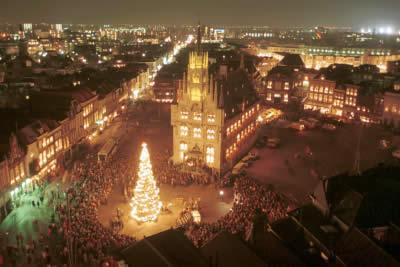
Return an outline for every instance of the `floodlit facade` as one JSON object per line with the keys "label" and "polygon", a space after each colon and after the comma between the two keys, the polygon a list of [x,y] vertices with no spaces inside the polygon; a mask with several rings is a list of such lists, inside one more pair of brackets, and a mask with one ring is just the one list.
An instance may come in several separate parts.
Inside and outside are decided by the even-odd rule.
{"label": "floodlit facade", "polygon": [[387,63],[390,61],[395,61],[400,60],[400,54],[396,51],[390,49],[380,48],[370,48],[344,47],[340,48],[325,46],[288,45],[282,45],[280,46],[270,46],[264,49],[258,48],[256,53],[259,55],[275,56],[280,53],[292,53],[301,55],[306,67],[311,68],[318,69],[327,67],[333,64],[349,64],[354,66],[358,66],[364,64],[372,64],[378,66],[382,73],[387,70]]}
{"label": "floodlit facade", "polygon": [[247,73],[242,68],[231,73],[223,71],[224,74],[209,74],[209,68],[208,53],[199,49],[190,53],[187,71],[183,79],[183,85],[179,93],[177,103],[171,106],[171,123],[173,127],[173,163],[178,164],[184,164],[210,167],[216,173],[222,174],[230,168],[248,151],[255,140],[257,127],[257,119],[260,106],[253,86]]}

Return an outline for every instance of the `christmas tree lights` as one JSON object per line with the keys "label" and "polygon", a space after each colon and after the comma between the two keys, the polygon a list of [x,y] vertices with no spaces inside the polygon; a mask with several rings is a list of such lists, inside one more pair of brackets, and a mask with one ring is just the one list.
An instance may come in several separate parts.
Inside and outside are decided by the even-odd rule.
{"label": "christmas tree lights", "polygon": [[153,221],[157,220],[161,210],[162,204],[160,200],[159,193],[159,189],[157,186],[155,179],[153,175],[149,152],[145,143],[143,143],[140,158],[138,177],[134,191],[134,195],[132,198],[131,204],[132,208],[130,216],[139,222],[144,222]]}

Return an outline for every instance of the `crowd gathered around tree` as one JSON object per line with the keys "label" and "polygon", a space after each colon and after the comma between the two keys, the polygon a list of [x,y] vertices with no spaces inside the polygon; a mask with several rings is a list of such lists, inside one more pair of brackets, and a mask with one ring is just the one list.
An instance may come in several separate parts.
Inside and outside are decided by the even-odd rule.
{"label": "crowd gathered around tree", "polygon": [[274,191],[269,187],[260,185],[253,179],[243,176],[236,179],[234,185],[234,201],[232,209],[224,216],[215,222],[211,223],[196,223],[190,222],[184,226],[185,232],[189,239],[198,247],[200,247],[209,241],[221,231],[227,231],[234,234],[240,234],[245,240],[251,228],[255,216],[259,211],[266,216],[268,222],[273,222],[287,216],[287,212],[295,205],[282,195]]}
{"label": "crowd gathered around tree", "polygon": [[[43,243],[38,261],[47,267],[56,262],[61,263],[66,266],[74,262],[80,265],[101,266],[105,262],[112,262],[109,256],[114,252],[124,248],[135,242],[134,238],[120,233],[100,222],[98,216],[99,205],[105,204],[116,183],[125,184],[125,193],[128,200],[131,196],[136,179],[137,166],[132,163],[132,156],[118,154],[103,162],[98,162],[94,154],[76,164],[71,174],[71,184],[63,195],[52,193],[50,198],[58,200],[51,202],[55,209],[52,219],[47,230],[47,235],[41,235],[41,242]],[[286,216],[288,210],[292,207],[285,197],[265,186],[261,186],[253,179],[243,176],[236,178],[234,185],[234,201],[232,209],[224,216],[214,223],[199,223],[189,222],[183,225],[183,229],[191,241],[199,247],[206,243],[222,230],[240,234],[245,238],[251,227],[253,216],[259,211],[266,215],[270,222],[277,220]],[[158,182],[174,186],[196,184],[209,184],[216,181],[216,177],[208,172],[198,172],[180,171],[179,167],[171,165],[168,158],[169,153],[165,151],[164,153],[153,152],[151,158],[154,172]],[[27,244],[26,250],[30,251],[38,247],[34,241]],[[35,260],[33,257],[26,257],[26,265]],[[18,246],[25,247],[19,235]],[[57,243],[56,249],[52,248],[53,242]],[[55,242],[58,236],[60,241]]]}

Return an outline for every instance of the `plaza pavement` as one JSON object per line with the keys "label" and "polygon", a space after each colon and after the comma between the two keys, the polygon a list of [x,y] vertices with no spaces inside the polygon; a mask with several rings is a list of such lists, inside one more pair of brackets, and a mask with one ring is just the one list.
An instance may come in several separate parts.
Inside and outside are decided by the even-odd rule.
{"label": "plaza pavement", "polygon": [[[354,125],[345,125],[340,127],[334,131],[329,131],[321,129],[306,130],[302,133],[292,129],[284,129],[271,125],[266,127],[262,130],[262,134],[271,137],[277,137],[281,139],[281,147],[274,149],[266,147],[258,150],[261,159],[255,162],[246,170],[248,174],[263,183],[272,185],[279,191],[299,202],[304,202],[309,200],[308,195],[312,192],[321,178],[328,178],[334,175],[352,170],[355,162],[358,134],[358,128]],[[393,161],[389,150],[384,150],[379,147],[379,140],[390,135],[387,131],[378,126],[371,126],[363,129],[361,137],[360,148],[360,169],[363,170],[375,166],[379,163],[385,161]],[[306,156],[306,147],[309,147],[312,152],[312,156]]]}

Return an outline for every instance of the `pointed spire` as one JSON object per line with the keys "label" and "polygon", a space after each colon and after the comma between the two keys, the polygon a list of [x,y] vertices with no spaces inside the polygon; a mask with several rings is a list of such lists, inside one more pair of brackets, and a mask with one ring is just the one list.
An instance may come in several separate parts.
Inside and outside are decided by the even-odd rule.
{"label": "pointed spire", "polygon": [[201,25],[199,20],[197,28],[197,51],[199,52],[201,49],[201,42],[202,38],[201,31]]}

